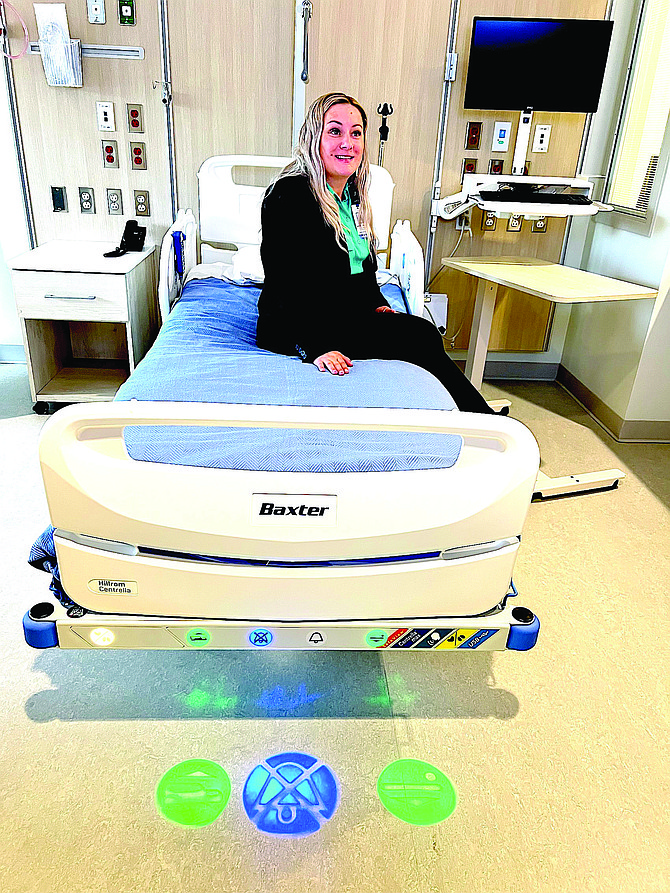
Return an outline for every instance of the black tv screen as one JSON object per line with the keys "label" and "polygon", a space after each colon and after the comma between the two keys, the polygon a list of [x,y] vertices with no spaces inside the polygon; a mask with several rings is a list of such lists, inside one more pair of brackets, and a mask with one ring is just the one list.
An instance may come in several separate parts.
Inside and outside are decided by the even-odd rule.
{"label": "black tv screen", "polygon": [[598,105],[614,22],[603,20],[474,17],[464,105],[465,109],[508,110],[531,109],[556,112],[595,112]]}

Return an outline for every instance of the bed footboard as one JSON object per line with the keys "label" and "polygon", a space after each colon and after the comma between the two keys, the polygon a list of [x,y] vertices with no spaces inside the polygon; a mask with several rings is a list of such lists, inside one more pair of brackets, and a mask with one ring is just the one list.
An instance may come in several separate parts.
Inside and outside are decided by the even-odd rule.
{"label": "bed footboard", "polygon": [[[162,615],[160,596],[171,588],[169,615],[221,617],[273,617],[281,619],[377,617],[482,613],[499,603],[507,591],[523,523],[531,500],[539,463],[538,447],[529,429],[509,418],[445,411],[133,402],[71,406],[60,411],[46,424],[40,445],[40,457],[64,588],[72,600],[92,610]],[[124,427],[145,425],[250,427],[425,432],[461,435],[464,445],[453,468],[415,471],[348,473],[251,472],[137,462],[128,457],[123,438]],[[133,582],[138,592],[110,591],[99,583],[107,581]],[[352,595],[345,605],[335,596],[344,584]],[[394,608],[389,612],[389,593],[394,592]]]}

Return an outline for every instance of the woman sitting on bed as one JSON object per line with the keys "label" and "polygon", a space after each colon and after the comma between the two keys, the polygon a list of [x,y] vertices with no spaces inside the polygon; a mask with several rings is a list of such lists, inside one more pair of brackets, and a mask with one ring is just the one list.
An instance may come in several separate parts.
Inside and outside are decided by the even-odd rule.
{"label": "woman sitting on bed", "polygon": [[367,116],[356,100],[338,92],[317,98],[308,111],[292,161],[267,190],[262,205],[262,257],[265,279],[258,305],[257,343],[260,348],[297,357],[335,375],[347,374],[354,358],[400,359],[427,369],[443,384],[460,410],[487,413],[494,411],[445,352],[439,331],[422,317],[393,312],[376,283],[375,240],[368,194],[369,164],[366,142]]}

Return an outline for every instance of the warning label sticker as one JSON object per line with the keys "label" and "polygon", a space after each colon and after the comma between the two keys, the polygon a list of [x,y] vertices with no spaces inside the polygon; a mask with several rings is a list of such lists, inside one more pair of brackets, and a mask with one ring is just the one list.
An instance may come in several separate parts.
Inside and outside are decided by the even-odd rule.
{"label": "warning label sticker", "polygon": [[454,629],[445,640],[438,645],[438,649],[476,648],[483,642],[498,631],[495,629]]}
{"label": "warning label sticker", "polygon": [[455,629],[447,636],[445,640],[438,645],[438,649],[456,649],[458,647],[478,631],[475,629]]}
{"label": "warning label sticker", "polygon": [[418,642],[415,647],[418,648],[437,648],[441,642],[455,630],[451,629],[434,629],[429,632],[429,634]]}

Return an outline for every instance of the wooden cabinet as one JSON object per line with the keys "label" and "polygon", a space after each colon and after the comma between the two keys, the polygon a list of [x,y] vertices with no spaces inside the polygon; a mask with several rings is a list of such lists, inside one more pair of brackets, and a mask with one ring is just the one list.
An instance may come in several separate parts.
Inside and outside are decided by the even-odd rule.
{"label": "wooden cabinet", "polygon": [[10,261],[14,291],[24,339],[32,398],[37,403],[65,403],[110,400],[149,348],[157,327],[155,262],[155,250],[152,245],[141,252],[131,252],[119,258],[104,258],[104,254],[115,246],[111,243],[54,240]]}

